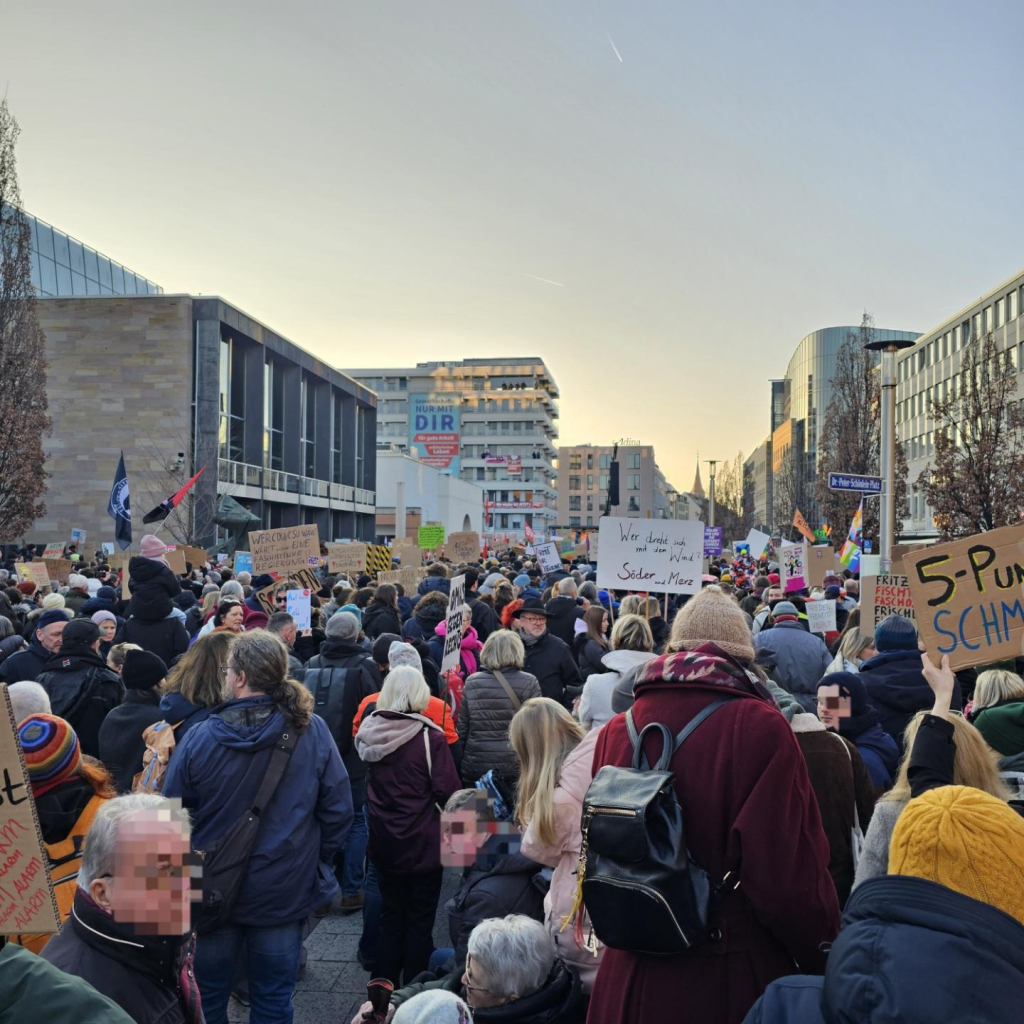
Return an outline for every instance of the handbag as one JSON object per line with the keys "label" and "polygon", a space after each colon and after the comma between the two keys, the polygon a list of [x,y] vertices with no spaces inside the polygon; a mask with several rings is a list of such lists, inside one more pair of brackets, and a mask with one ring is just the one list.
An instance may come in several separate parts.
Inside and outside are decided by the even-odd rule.
{"label": "handbag", "polygon": [[495,669],[493,674],[503,688],[517,712],[521,708],[522,703],[511,686],[507,681],[501,672]]}
{"label": "handbag", "polygon": [[[859,815],[855,793],[854,796],[854,823],[851,833],[851,848],[854,870],[856,870],[862,855],[865,839],[859,820]],[[838,734],[833,734],[842,744],[850,760],[852,773],[852,755],[846,742]]]}
{"label": "handbag", "polygon": [[297,743],[298,733],[294,727],[288,726],[273,747],[263,779],[252,805],[228,830],[205,851],[201,851],[203,898],[191,911],[196,931],[201,935],[211,932],[227,923],[241,890],[248,862],[260,824],[262,812],[268,805],[278,787]]}

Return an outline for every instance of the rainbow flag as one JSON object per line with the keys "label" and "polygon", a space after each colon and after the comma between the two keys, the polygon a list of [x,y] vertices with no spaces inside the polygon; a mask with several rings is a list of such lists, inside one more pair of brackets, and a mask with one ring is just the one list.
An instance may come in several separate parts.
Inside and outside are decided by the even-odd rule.
{"label": "rainbow flag", "polygon": [[851,522],[848,538],[840,551],[840,563],[855,572],[859,571],[859,564],[862,548],[863,499],[862,499]]}

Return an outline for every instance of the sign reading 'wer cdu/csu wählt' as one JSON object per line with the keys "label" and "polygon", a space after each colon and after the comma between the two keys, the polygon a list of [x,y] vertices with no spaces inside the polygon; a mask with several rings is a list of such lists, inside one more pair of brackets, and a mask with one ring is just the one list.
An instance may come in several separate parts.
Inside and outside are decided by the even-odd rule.
{"label": "sign reading 'wer cdu/csu w\u00e4hlt'", "polygon": [[871,494],[880,494],[882,489],[882,479],[878,477],[841,473],[829,473],[829,489],[840,491],[850,491],[863,492]]}

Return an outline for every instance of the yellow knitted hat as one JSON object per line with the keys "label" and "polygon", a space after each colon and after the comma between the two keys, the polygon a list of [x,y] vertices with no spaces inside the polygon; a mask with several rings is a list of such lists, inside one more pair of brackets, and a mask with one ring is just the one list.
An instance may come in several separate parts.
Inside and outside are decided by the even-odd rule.
{"label": "yellow knitted hat", "polygon": [[998,908],[1024,924],[1024,820],[1004,802],[977,788],[945,785],[910,801],[900,815],[891,839],[889,855],[889,874],[908,875],[934,881],[962,894]]}

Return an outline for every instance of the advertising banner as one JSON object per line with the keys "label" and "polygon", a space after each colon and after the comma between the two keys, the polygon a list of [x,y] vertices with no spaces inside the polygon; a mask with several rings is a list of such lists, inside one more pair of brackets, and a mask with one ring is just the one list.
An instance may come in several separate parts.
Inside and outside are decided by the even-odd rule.
{"label": "advertising banner", "polygon": [[417,451],[421,462],[455,476],[459,475],[460,419],[461,398],[458,394],[409,394],[409,439],[410,449]]}

